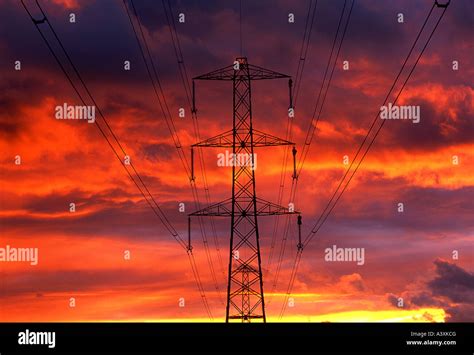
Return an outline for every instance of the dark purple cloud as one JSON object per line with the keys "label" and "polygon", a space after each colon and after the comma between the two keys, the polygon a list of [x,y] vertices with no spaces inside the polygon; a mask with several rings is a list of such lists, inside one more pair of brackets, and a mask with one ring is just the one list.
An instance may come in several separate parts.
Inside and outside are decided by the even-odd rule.
{"label": "dark purple cloud", "polygon": [[[439,307],[444,309],[446,313],[448,322],[470,322],[474,317],[474,273],[468,271],[455,264],[440,259],[434,260],[435,270],[435,277],[426,283],[425,288],[418,291],[407,291],[400,294],[404,300],[404,308],[413,309],[424,307]],[[392,294],[387,294],[387,301],[395,307],[398,307],[398,300],[399,296]]]}
{"label": "dark purple cloud", "polygon": [[440,260],[436,260],[435,263],[437,276],[427,284],[430,289],[431,289],[434,296],[440,296],[448,298],[451,301],[457,303],[474,303],[474,274],[463,269],[457,265]]}

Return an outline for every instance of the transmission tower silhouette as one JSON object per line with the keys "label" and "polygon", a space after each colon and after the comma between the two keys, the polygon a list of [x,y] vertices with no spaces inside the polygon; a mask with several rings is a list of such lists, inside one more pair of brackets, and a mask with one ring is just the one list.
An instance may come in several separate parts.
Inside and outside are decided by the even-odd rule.
{"label": "transmission tower silhouette", "polygon": [[[234,321],[247,322],[254,320],[266,322],[266,318],[261,260],[258,217],[300,213],[292,208],[287,208],[257,197],[255,175],[255,148],[282,146],[288,145],[293,146],[293,158],[295,167],[296,151],[294,143],[254,129],[252,119],[252,107],[251,82],[255,80],[289,79],[289,87],[290,109],[292,109],[292,81],[290,76],[257,66],[249,64],[246,57],[238,57],[233,64],[217,70],[193,78],[193,111],[196,112],[195,97],[195,80],[231,81],[233,85],[233,129],[192,145],[191,154],[192,179],[194,179],[194,148],[205,148],[210,147],[232,149],[232,194],[230,198],[189,214],[188,219],[188,248],[191,249],[191,217],[213,216],[220,217],[230,217],[231,221],[227,291],[226,322]],[[297,225],[301,226],[301,217],[299,216]]]}

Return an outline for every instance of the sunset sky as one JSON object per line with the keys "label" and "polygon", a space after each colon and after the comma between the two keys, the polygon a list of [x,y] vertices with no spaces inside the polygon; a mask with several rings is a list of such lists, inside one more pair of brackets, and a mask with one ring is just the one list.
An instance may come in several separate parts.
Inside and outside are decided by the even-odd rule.
{"label": "sunset sky", "polygon": [[[209,321],[185,252],[155,216],[95,126],[82,120],[55,120],[55,106],[81,103],[18,0],[0,0],[0,151],[0,247],[36,247],[39,251],[39,265],[17,262],[0,262],[0,321]],[[275,218],[263,217],[259,220],[267,317],[269,321],[363,321],[474,321],[474,41],[474,1],[453,0],[398,102],[421,107],[421,122],[388,120],[336,208],[303,253],[293,291],[294,307],[288,307],[282,320],[278,318],[296,255],[296,222],[291,230],[276,291],[271,293],[277,260],[267,265]],[[56,0],[40,2],[99,106],[161,208],[183,239],[187,239],[187,214],[195,210],[190,186],[150,83],[124,4],[118,0]],[[295,206],[303,215],[303,236],[307,236],[344,173],[343,157],[355,154],[432,5],[432,0],[402,0],[396,1],[356,0],[320,121],[299,181]],[[188,76],[194,77],[231,64],[240,54],[239,1],[171,1]],[[309,1],[242,0],[242,51],[251,63],[295,77]],[[196,142],[188,106],[161,1],[134,0],[185,153]],[[294,120],[293,137],[299,152],[304,142],[344,1],[319,0]],[[215,288],[200,234],[194,231],[194,253],[214,321],[224,321],[230,220],[220,219],[215,221],[222,262],[221,264],[210,232],[208,239],[221,295]],[[288,83],[284,80],[252,83],[254,128],[285,139],[287,123]],[[198,82],[197,87],[198,121],[203,140],[232,128],[232,85],[228,82]],[[257,196],[276,202],[284,147],[258,149]],[[216,166],[218,149],[208,149],[203,152],[212,202],[231,197],[231,169]],[[324,249],[334,246],[365,249],[365,263],[324,261]],[[289,165],[283,202],[287,204],[292,171]],[[202,203],[206,200],[198,166],[197,183]],[[274,254],[278,255],[283,231],[281,219]],[[36,17],[40,17],[33,0],[25,1]],[[186,23],[178,23],[178,13],[185,13]],[[186,107],[186,117],[178,117],[179,107]],[[69,203],[76,203],[76,213],[69,213]],[[404,308],[396,307],[399,296],[404,299]],[[288,23],[288,13],[295,14],[295,23]],[[178,212],[179,203],[185,203],[186,213]],[[404,203],[404,213],[396,211],[399,202]],[[404,23],[397,22],[397,14],[404,13]],[[69,23],[70,12],[76,15],[76,23]],[[128,59],[132,70],[125,71],[123,65]],[[130,250],[131,260],[124,260],[125,251]],[[345,59],[349,62],[349,70],[342,70]],[[15,61],[21,61],[21,70],[15,70]],[[185,298],[185,307],[179,307],[179,298]],[[76,306],[70,308],[70,297],[75,298]],[[459,62],[459,70],[453,70],[453,61]],[[21,156],[21,165],[15,164],[15,156]],[[454,154],[460,159],[456,166],[452,161]]]}

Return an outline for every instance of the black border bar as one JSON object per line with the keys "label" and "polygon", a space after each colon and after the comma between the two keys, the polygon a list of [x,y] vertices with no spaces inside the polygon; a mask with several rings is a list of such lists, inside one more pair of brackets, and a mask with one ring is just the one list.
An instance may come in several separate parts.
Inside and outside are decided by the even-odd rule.
{"label": "black border bar", "polygon": [[[418,353],[427,354],[474,354],[474,323],[282,323],[250,324],[196,323],[0,323],[0,354],[60,354],[127,353],[131,354],[150,353],[185,353],[194,354],[198,352],[213,353],[237,353],[267,352],[291,354],[305,352],[314,354],[331,353],[340,353],[353,354],[357,353],[398,354]],[[19,333],[27,330],[37,332],[55,332],[55,348],[51,349],[46,345],[18,345]],[[407,341],[456,341],[456,345],[407,345]],[[423,338],[415,334],[426,333]]]}

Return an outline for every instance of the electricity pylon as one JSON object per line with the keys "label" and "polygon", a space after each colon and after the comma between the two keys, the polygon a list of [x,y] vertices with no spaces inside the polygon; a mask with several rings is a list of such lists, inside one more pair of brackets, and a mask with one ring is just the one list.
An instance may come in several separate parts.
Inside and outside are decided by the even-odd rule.
{"label": "electricity pylon", "polygon": [[255,80],[261,80],[285,78],[289,79],[290,108],[292,108],[291,77],[277,72],[249,64],[246,57],[238,57],[233,65],[193,78],[193,108],[195,112],[195,80],[208,80],[229,81],[233,82],[233,129],[193,145],[191,149],[192,176],[194,180],[194,160],[193,147],[215,147],[232,149],[231,161],[232,169],[232,197],[189,214],[189,249],[190,247],[191,216],[207,216],[230,217],[231,223],[227,292],[226,321],[237,320],[243,322],[254,320],[266,321],[260,248],[260,239],[258,223],[258,216],[290,214],[300,213],[257,197],[255,177],[255,148],[273,146],[292,145],[294,158],[296,153],[293,143],[262,132],[253,128],[252,115],[251,82]]}

